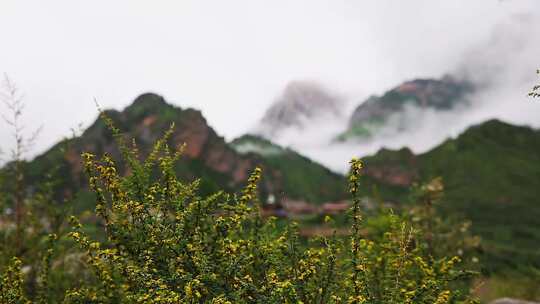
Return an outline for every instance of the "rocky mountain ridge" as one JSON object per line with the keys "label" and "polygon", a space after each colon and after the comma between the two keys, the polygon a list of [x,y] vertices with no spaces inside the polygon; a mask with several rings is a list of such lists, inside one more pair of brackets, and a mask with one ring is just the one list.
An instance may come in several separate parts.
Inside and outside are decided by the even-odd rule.
{"label": "rocky mountain ridge", "polygon": [[475,90],[471,82],[460,80],[451,76],[447,75],[439,79],[418,79],[407,81],[392,89],[386,92],[381,96],[372,96],[358,106],[354,111],[350,117],[346,131],[338,136],[338,139],[342,141],[351,140],[360,140],[372,137],[377,135],[381,129],[392,129],[388,131],[406,131],[414,121],[410,121],[403,113],[407,110],[416,109],[421,111],[428,109],[439,111],[449,111],[461,106],[467,106],[472,102],[466,97]]}
{"label": "rocky mountain ridge", "polygon": [[[286,197],[290,194],[283,190],[287,180],[287,186],[303,190],[294,192],[293,198],[307,199],[307,197],[320,196],[328,199],[341,198],[346,193],[334,191],[329,195],[319,192],[320,188],[303,186],[304,181],[288,177],[288,172],[282,170],[255,153],[239,153],[210,127],[200,111],[192,109],[183,109],[169,104],[159,95],[148,93],[140,96],[129,106],[122,111],[110,110],[103,111],[123,133],[128,140],[133,139],[142,158],[149,153],[153,143],[162,136],[172,123],[176,125],[168,144],[171,148],[186,143],[184,155],[177,165],[177,174],[188,182],[200,177],[202,194],[208,194],[223,189],[227,191],[236,191],[245,183],[251,171],[258,166],[263,168],[264,176],[259,187],[263,198],[272,192]],[[116,160],[121,160],[121,154],[110,131],[100,118],[79,136],[57,145],[25,165],[28,183],[37,184],[50,172],[56,171],[62,196],[86,197],[87,180],[84,173],[80,156],[82,152],[90,152],[99,156],[106,153]],[[325,173],[321,178],[323,182],[334,183],[341,182],[343,177],[330,171],[318,164],[310,161],[308,166]],[[90,200],[86,200],[82,205],[90,205],[82,208],[92,208]],[[119,167],[126,173],[120,161]]]}

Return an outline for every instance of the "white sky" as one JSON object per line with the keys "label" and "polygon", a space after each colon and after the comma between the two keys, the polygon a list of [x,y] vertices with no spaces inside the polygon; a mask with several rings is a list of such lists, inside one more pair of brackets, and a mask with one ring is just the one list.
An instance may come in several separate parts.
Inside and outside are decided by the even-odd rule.
{"label": "white sky", "polygon": [[[437,76],[454,69],[463,59],[463,53],[477,43],[488,39],[494,26],[518,13],[540,13],[540,1],[536,0],[355,0],[334,0],[210,1],[60,0],[0,0],[0,72],[7,73],[25,93],[26,104],[25,121],[29,128],[45,125],[36,150],[41,151],[54,143],[79,123],[90,124],[98,115],[92,98],[97,98],[103,107],[123,109],[140,93],[151,91],[164,95],[167,100],[182,107],[199,108],[217,132],[229,139],[242,134],[255,124],[270,103],[290,80],[308,79],[320,81],[357,103],[366,95],[380,92],[406,79],[424,76]],[[9,131],[0,123],[0,146],[4,151],[11,146]],[[538,66],[540,62],[531,62],[531,73]]]}

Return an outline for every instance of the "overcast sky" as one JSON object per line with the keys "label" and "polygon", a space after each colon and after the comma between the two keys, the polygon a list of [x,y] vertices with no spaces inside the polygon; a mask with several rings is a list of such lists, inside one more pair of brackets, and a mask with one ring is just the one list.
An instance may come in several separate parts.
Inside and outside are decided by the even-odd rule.
{"label": "overcast sky", "polygon": [[[316,0],[174,1],[97,0],[89,1],[65,0],[0,0],[0,72],[7,73],[25,93],[26,104],[25,122],[29,127],[45,125],[37,147],[38,151],[47,148],[79,123],[90,124],[98,115],[92,98],[97,98],[103,107],[121,109],[129,104],[138,94],[149,91],[158,93],[177,106],[199,108],[213,127],[228,139],[238,136],[253,126],[267,107],[289,81],[307,79],[321,82],[353,102],[358,102],[366,95],[381,92],[407,79],[440,75],[453,70],[463,61],[463,53],[491,38],[494,27],[503,22],[518,22],[521,15],[540,13],[540,1],[536,0],[380,0],[320,1]],[[9,131],[0,127],[1,148],[9,148]],[[531,62],[531,74],[540,62]]]}

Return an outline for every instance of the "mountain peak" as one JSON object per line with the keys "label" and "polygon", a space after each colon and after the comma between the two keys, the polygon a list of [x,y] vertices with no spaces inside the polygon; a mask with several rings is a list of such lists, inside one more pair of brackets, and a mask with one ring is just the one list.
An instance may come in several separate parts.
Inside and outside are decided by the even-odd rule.
{"label": "mountain peak", "polygon": [[127,112],[136,111],[142,111],[154,109],[157,107],[170,106],[170,104],[165,100],[163,96],[154,93],[148,92],[149,93],[144,93],[138,96],[126,109]]}
{"label": "mountain peak", "polygon": [[260,133],[271,136],[285,129],[291,127],[302,128],[312,120],[324,117],[336,117],[341,115],[341,100],[334,94],[330,92],[323,86],[315,82],[309,81],[292,81],[286,85],[282,93],[267,110],[261,121]]}
{"label": "mountain peak", "polygon": [[394,88],[386,92],[381,96],[372,96],[358,106],[350,117],[347,130],[339,136],[339,140],[347,140],[351,139],[360,140],[371,137],[382,129],[386,132],[397,133],[409,129],[412,124],[407,117],[412,109],[420,113],[426,110],[449,111],[471,104],[468,95],[474,91],[473,83],[458,79],[450,75],[444,75],[441,79],[429,78],[422,78],[406,81]]}
{"label": "mountain peak", "polygon": [[147,104],[166,103],[166,102],[162,96],[151,92],[147,92],[140,95],[133,101],[133,105],[142,104]]}

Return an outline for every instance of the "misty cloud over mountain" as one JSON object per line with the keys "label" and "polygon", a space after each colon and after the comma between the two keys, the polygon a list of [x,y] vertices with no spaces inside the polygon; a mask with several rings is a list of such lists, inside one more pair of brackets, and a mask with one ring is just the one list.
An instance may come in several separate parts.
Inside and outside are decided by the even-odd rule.
{"label": "misty cloud over mountain", "polygon": [[[456,67],[448,72],[456,79],[470,83],[475,88],[466,97],[468,101],[448,109],[433,107],[425,107],[414,103],[405,105],[397,112],[389,117],[374,136],[360,140],[340,142],[335,140],[336,136],[348,128],[348,117],[352,115],[351,106],[357,106],[352,99],[342,104],[344,116],[327,115],[322,119],[303,115],[302,128],[284,128],[278,136],[266,136],[282,145],[289,146],[337,171],[345,171],[347,160],[354,156],[362,156],[372,154],[382,148],[398,149],[407,146],[417,153],[425,152],[450,137],[455,137],[471,125],[477,124],[492,118],[497,118],[514,124],[540,127],[540,106],[526,95],[537,80],[535,72],[537,67],[531,64],[537,61],[537,56],[540,52],[540,44],[536,38],[540,36],[540,19],[530,15],[514,15],[506,21],[497,25],[486,40],[478,42],[461,55],[462,59]],[[415,75],[410,75],[413,80]],[[306,98],[305,103],[310,103]]]}
{"label": "misty cloud over mountain", "polygon": [[316,82],[304,81],[293,81],[286,86],[283,92],[268,109],[254,132],[270,139],[278,139],[288,132],[293,131],[301,132],[312,127],[313,124],[322,121],[327,121],[340,120],[344,118],[343,109],[344,104],[340,97],[331,92]]}
{"label": "misty cloud over mountain", "polygon": [[[399,1],[385,0],[348,1],[240,1],[214,2],[196,1],[139,3],[123,0],[113,2],[98,0],[82,4],[66,0],[31,4],[17,0],[5,0],[0,11],[0,35],[5,43],[0,50],[0,73],[6,72],[24,93],[26,104],[23,122],[30,130],[43,124],[44,128],[31,156],[41,153],[79,125],[88,126],[97,116],[94,98],[105,108],[122,109],[143,92],[157,92],[179,107],[199,109],[219,134],[231,140],[253,130],[272,103],[281,98],[288,83],[307,79],[332,97],[342,101],[341,116],[335,116],[330,109],[315,112],[316,124],[310,115],[298,115],[296,127],[280,127],[278,142],[294,146],[318,159],[339,163],[343,170],[349,156],[369,154],[383,146],[395,147],[405,144],[416,150],[422,150],[460,132],[470,124],[495,117],[519,124],[537,125],[538,105],[524,97],[534,83],[539,51],[537,40],[540,16],[540,2],[536,0],[506,0]],[[440,79],[447,73],[459,79],[470,79],[479,88],[473,101],[477,108],[452,111],[455,115],[446,122],[437,112],[406,109],[407,115],[420,114],[411,128],[434,136],[411,134],[402,137],[389,136],[359,145],[331,145],[345,151],[338,160],[330,150],[328,143],[345,130],[352,111],[372,95],[380,96],[407,81],[418,79]],[[10,129],[1,124],[0,134],[5,152],[13,146]],[[392,120],[403,121],[402,114]]]}

